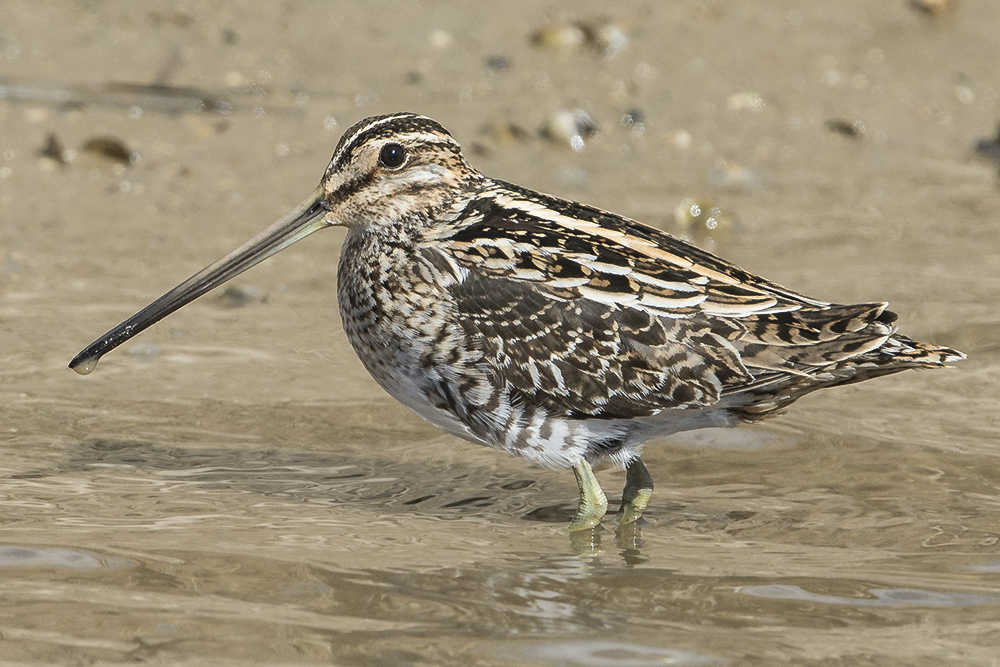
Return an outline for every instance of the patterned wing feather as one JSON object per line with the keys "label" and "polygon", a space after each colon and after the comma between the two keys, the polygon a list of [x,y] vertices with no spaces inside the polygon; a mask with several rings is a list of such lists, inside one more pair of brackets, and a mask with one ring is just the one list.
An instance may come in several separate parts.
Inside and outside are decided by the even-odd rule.
{"label": "patterned wing feather", "polygon": [[564,299],[546,289],[521,281],[496,278],[474,272],[453,290],[462,327],[481,346],[485,361],[514,389],[557,414],[606,418],[627,418],[652,415],[664,409],[705,406],[716,403],[724,387],[751,380],[728,336],[734,331],[726,325],[714,332],[707,319],[663,320],[643,312],[586,299]]}
{"label": "patterned wing feather", "polygon": [[441,229],[432,244],[447,256],[458,278],[452,288],[460,321],[470,340],[481,341],[486,361],[513,389],[563,414],[609,418],[652,416],[667,408],[694,408],[712,405],[725,396],[742,418],[758,418],[819,387],[845,383],[916,366],[935,366],[962,357],[956,351],[917,344],[895,333],[895,315],[882,303],[840,305],[814,300],[753,275],[668,234],[606,212],[499,183],[471,202],[455,225]]}

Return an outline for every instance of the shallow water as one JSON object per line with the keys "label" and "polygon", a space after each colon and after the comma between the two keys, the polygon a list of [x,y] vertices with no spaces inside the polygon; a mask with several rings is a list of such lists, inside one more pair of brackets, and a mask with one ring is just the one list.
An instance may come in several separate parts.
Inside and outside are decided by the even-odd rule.
{"label": "shallow water", "polygon": [[[11,664],[91,664],[626,665],[997,665],[1000,652],[1000,557],[999,530],[1000,193],[995,165],[973,156],[975,141],[993,134],[1000,95],[1000,4],[966,0],[952,13],[932,19],[901,3],[690,3],[632,6],[575,3],[571,12],[524,2],[459,13],[444,3],[243,3],[226,10],[183,2],[161,11],[126,2],[79,5],[10,4],[0,31],[0,83],[72,89],[79,103],[59,106],[36,96],[0,102],[0,658]],[[451,128],[476,166],[491,175],[593,204],[672,229],[674,208],[687,197],[709,199],[738,218],[733,230],[701,241],[752,271],[819,298],[841,301],[890,300],[908,335],[968,351],[970,358],[950,371],[904,374],[814,395],[764,426],[684,434],[649,447],[644,458],[658,485],[641,532],[571,540],[562,527],[574,511],[575,480],[443,435],[393,402],[369,379],[347,345],[336,313],[334,269],[342,232],[319,234],[234,281],[238,291],[192,304],[107,357],[92,376],[78,377],[65,364],[93,338],[270,223],[312,191],[342,130],[363,116],[402,108],[427,113]],[[560,54],[531,46],[531,33],[551,21],[611,21],[623,27],[629,43],[613,58],[590,49]],[[234,103],[230,115],[195,114],[176,102],[105,87],[122,81],[195,87]],[[601,128],[578,153],[536,135],[552,111],[584,107]],[[89,138],[114,136],[140,157],[131,167],[80,149]],[[67,148],[65,166],[37,155],[50,132]],[[614,507],[625,477],[619,470],[597,471]],[[524,140],[496,138],[501,122],[527,129]],[[830,130],[828,120],[864,125],[859,137]],[[643,131],[618,121],[634,108],[642,110]]]}

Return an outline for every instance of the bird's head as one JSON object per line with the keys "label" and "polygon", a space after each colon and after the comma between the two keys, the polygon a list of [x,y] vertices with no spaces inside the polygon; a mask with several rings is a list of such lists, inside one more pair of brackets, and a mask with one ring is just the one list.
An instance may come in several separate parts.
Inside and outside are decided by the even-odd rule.
{"label": "bird's head", "polygon": [[399,234],[443,218],[482,176],[465,162],[459,145],[441,125],[432,119],[410,113],[396,113],[368,118],[352,126],[341,138],[319,187],[304,201],[287,215],[220,260],[186,280],[95,341],[72,360],[70,367],[81,373],[89,373],[103,355],[181,307],[319,229],[332,226]]}

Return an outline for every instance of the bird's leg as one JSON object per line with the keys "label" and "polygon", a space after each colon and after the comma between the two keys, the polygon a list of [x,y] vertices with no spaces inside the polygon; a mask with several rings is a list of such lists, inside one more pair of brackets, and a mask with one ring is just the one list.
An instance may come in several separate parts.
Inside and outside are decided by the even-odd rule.
{"label": "bird's leg", "polygon": [[592,528],[600,522],[607,510],[607,499],[596,478],[589,463],[582,459],[574,468],[580,494],[579,506],[576,515],[569,525],[569,531],[577,531]]}
{"label": "bird's leg", "polygon": [[618,524],[630,524],[639,520],[651,497],[653,489],[653,479],[639,457],[635,457],[627,464],[626,471],[627,475],[621,505],[617,515]]}

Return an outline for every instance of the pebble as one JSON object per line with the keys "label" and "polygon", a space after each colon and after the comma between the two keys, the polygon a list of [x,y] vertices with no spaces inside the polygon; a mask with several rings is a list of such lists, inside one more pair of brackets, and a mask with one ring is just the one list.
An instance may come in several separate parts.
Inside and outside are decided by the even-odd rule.
{"label": "pebble", "polygon": [[586,139],[594,135],[598,129],[598,125],[588,113],[580,108],[575,110],[560,110],[552,114],[541,129],[541,135],[552,142],[570,146],[576,152],[582,151],[585,147]]}
{"label": "pebble", "polygon": [[81,154],[94,156],[115,164],[127,167],[134,165],[138,161],[139,157],[137,153],[129,148],[122,140],[112,136],[102,136],[89,139],[82,145],[80,150]]}
{"label": "pebble", "polygon": [[49,160],[63,168],[67,163],[65,149],[62,143],[55,133],[49,133],[42,147],[37,151],[37,155],[42,158]]}

